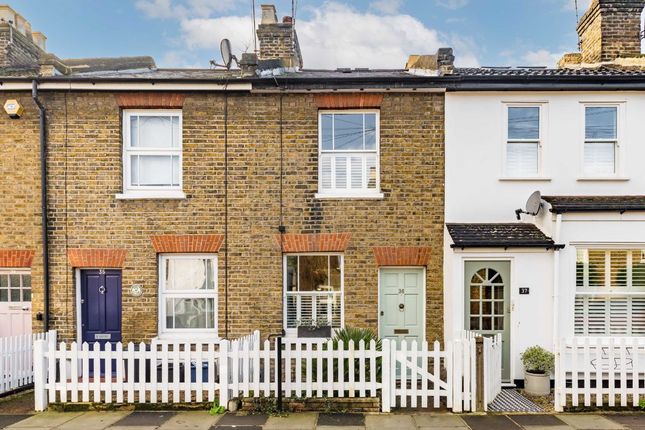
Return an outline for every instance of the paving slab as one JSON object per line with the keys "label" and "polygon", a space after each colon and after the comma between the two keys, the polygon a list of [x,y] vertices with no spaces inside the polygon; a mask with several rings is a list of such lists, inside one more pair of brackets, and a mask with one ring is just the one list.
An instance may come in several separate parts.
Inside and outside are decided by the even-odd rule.
{"label": "paving slab", "polygon": [[619,414],[605,415],[605,418],[618,423],[632,430],[645,430],[645,414],[641,413],[634,413],[632,414]]}
{"label": "paving slab", "polygon": [[322,413],[318,415],[317,428],[324,427],[359,427],[363,428],[365,425],[365,417],[363,414],[351,413],[342,414]]}
{"label": "paving slab", "polygon": [[30,417],[32,415],[23,414],[25,415],[18,414],[16,415],[0,415],[0,429],[4,429],[4,428]]}
{"label": "paving slab", "polygon": [[369,415],[365,417],[365,426],[367,430],[416,430],[416,425],[410,415]]}
{"label": "paving slab", "polygon": [[324,425],[322,426],[318,426],[317,425],[316,430],[365,430],[365,426],[328,426]]}
{"label": "paving slab", "polygon": [[412,416],[418,428],[453,428],[457,429],[462,428],[467,428],[466,424],[460,417],[446,414],[417,414]]}
{"label": "paving slab", "polygon": [[211,426],[211,430],[263,430],[263,426],[259,426],[231,425],[226,425],[224,426],[220,425],[216,425],[212,427]]}
{"label": "paving slab", "polygon": [[177,414],[175,412],[157,411],[136,411],[127,415],[118,421],[114,423],[114,427],[158,427],[162,425]]}
{"label": "paving slab", "polygon": [[97,430],[104,429],[119,421],[129,414],[131,412],[123,411],[115,411],[113,412],[87,412],[67,422],[56,428],[58,430],[90,430],[88,429]]}
{"label": "paving slab", "polygon": [[303,412],[301,413],[296,413],[281,417],[269,417],[263,427],[264,430],[316,430],[317,413],[311,413]]}
{"label": "paving slab", "polygon": [[157,430],[159,426],[122,426],[118,425],[120,426],[112,426],[107,429],[112,430],[132,430],[134,429],[139,430]]}
{"label": "paving slab", "polygon": [[223,426],[257,426],[262,427],[267,421],[267,415],[246,415],[226,414],[220,418],[216,425],[217,428],[221,428]]}
{"label": "paving slab", "polygon": [[178,430],[182,429],[193,430],[207,430],[214,426],[223,415],[211,415],[206,411],[188,411],[184,412],[179,412],[159,427],[159,430]]}
{"label": "paving slab", "polygon": [[566,428],[568,427],[564,422],[553,415],[543,414],[529,414],[525,415],[510,415],[507,417],[519,425],[523,427],[529,427],[533,430],[534,427],[562,427]]}
{"label": "paving slab", "polygon": [[39,414],[33,415],[28,418],[6,427],[9,429],[18,428],[27,428],[52,429],[62,425],[67,422],[78,417],[85,412],[44,412]]}
{"label": "paving slab", "polygon": [[608,419],[600,415],[580,414],[559,414],[558,418],[575,429],[588,430],[613,430],[626,429],[623,425],[617,422]]}
{"label": "paving slab", "polygon": [[471,430],[516,430],[521,428],[507,417],[499,415],[469,415],[462,417]]}

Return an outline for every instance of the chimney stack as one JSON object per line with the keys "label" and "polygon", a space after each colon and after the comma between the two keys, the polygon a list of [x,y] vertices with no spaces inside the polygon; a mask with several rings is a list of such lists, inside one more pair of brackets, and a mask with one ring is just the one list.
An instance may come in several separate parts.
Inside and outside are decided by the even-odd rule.
{"label": "chimney stack", "polygon": [[580,20],[577,27],[577,31],[580,39],[581,63],[587,63],[612,62],[618,58],[632,58],[641,56],[641,14],[645,5],[645,0],[592,0],[590,7]]}
{"label": "chimney stack", "polygon": [[278,22],[275,5],[261,5],[262,14],[261,21],[257,31],[257,35],[259,42],[259,47],[258,60],[262,61],[271,60],[278,60],[281,67],[294,68],[302,68],[303,64],[302,57],[298,41],[297,35],[294,28],[292,17],[288,16],[283,18],[282,22]]}
{"label": "chimney stack", "polygon": [[45,54],[45,47],[46,39],[45,35],[39,32],[32,32],[31,25],[28,21],[8,5],[0,5],[0,68],[6,67],[11,68],[19,68],[30,67],[35,69],[39,69],[39,61]]}

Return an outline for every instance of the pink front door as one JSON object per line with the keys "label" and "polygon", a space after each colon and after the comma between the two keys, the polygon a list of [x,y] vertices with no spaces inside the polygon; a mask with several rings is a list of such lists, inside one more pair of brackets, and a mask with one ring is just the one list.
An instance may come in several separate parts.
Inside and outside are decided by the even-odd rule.
{"label": "pink front door", "polygon": [[31,307],[31,275],[29,269],[0,269],[0,337],[13,336],[24,334],[31,334],[32,330]]}

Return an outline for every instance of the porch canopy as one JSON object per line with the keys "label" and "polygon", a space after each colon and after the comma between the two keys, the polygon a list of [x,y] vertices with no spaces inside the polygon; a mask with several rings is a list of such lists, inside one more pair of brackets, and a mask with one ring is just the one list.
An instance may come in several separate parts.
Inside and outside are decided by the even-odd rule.
{"label": "porch canopy", "polygon": [[448,223],[447,226],[448,231],[453,241],[452,248],[489,248],[493,247],[514,248],[535,248],[562,249],[564,245],[555,244],[554,240],[547,236],[534,224],[517,222],[519,223]]}

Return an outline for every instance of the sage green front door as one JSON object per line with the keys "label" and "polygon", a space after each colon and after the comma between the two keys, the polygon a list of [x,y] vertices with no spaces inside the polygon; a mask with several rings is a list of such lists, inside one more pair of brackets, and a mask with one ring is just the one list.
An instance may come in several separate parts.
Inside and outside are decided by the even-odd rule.
{"label": "sage green front door", "polygon": [[424,340],[424,311],[425,307],[424,286],[424,270],[420,268],[381,268],[380,273],[380,284],[379,288],[380,300],[379,318],[380,338],[394,340],[398,342],[404,339],[409,342],[416,339],[419,344]]}
{"label": "sage green front door", "polygon": [[491,336],[502,333],[502,381],[510,382],[510,261],[466,261],[465,266],[465,329],[480,333],[485,336]]}

